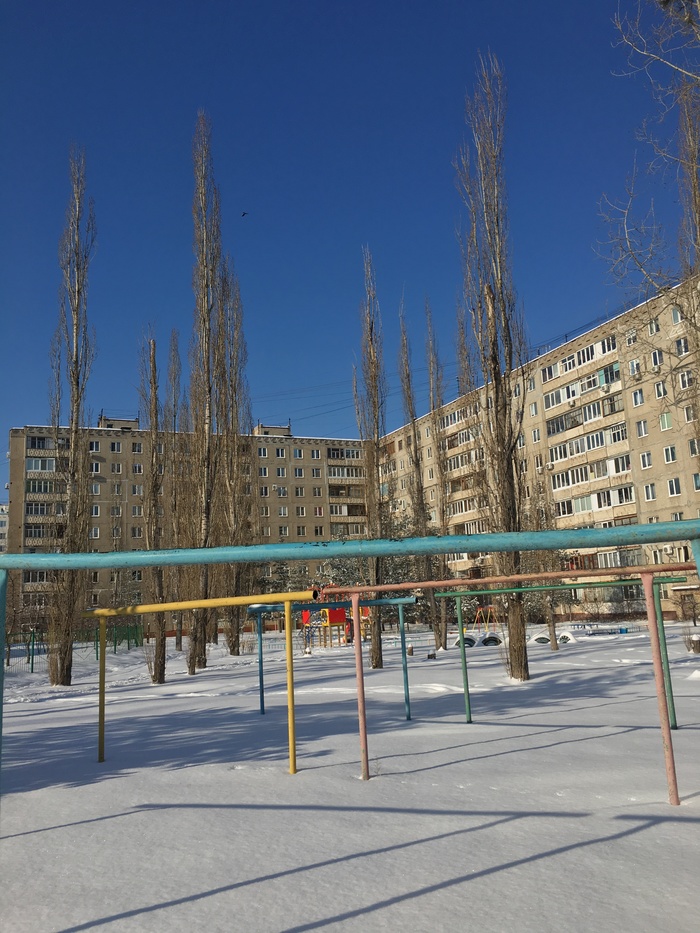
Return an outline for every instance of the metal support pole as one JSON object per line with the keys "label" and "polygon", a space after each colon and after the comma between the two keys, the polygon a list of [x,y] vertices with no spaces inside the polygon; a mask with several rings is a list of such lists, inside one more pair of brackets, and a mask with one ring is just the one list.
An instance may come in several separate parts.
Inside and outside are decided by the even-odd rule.
{"label": "metal support pole", "polygon": [[675,767],[671,732],[664,688],[663,669],[658,629],[656,625],[654,604],[653,573],[642,573],[642,579],[646,603],[649,635],[651,644],[654,673],[664,754],[669,795],[669,804],[674,805],[680,805]]}
{"label": "metal support pole", "polygon": [[294,693],[293,660],[292,619],[291,601],[284,601],[285,613],[286,666],[287,674],[288,723],[289,751],[289,774],[295,774],[297,770],[296,763],[296,746],[295,723]]}
{"label": "metal support pole", "polygon": [[265,715],[264,694],[263,659],[262,615],[262,612],[257,612],[257,631],[258,653],[259,688],[260,700],[260,713]]}
{"label": "metal support pole", "polygon": [[362,649],[362,638],[359,602],[359,594],[352,594],[351,598],[353,622],[356,668],[358,713],[360,740],[362,780],[369,780],[369,763],[366,720]]}
{"label": "metal support pole", "polygon": [[671,729],[677,729],[677,723],[668,655],[667,644],[662,612],[660,592],[660,584],[654,581],[654,603],[660,646],[663,669],[665,691]]}
{"label": "metal support pole", "polygon": [[400,635],[402,658],[406,719],[410,721],[411,717],[407,663],[405,631],[404,610],[404,606],[399,603],[398,608]]}
{"label": "metal support pole", "polygon": [[99,629],[99,688],[98,711],[98,762],[104,762],[105,758],[105,703],[106,681],[106,618],[101,618]]}
{"label": "metal support pole", "polygon": [[461,596],[458,596],[455,601],[459,632],[460,649],[464,691],[466,720],[468,724],[472,722],[468,676],[464,635],[464,630],[462,612],[462,603]]}
{"label": "metal support pole", "polygon": [[34,673],[34,667],[35,645],[35,631],[33,628],[31,633],[30,656],[30,673]]}

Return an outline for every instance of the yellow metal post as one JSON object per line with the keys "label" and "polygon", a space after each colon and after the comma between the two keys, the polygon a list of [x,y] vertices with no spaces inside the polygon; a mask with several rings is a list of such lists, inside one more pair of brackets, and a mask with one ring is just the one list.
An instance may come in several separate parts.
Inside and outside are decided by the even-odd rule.
{"label": "yellow metal post", "polygon": [[101,618],[99,628],[99,692],[98,715],[98,763],[104,762],[105,758],[105,704],[106,682],[106,618]]}
{"label": "yellow metal post", "polygon": [[286,599],[284,603],[285,611],[286,662],[287,677],[288,719],[289,751],[289,768],[290,774],[296,774],[296,749],[295,726],[294,690],[293,667],[292,613],[292,602]]}

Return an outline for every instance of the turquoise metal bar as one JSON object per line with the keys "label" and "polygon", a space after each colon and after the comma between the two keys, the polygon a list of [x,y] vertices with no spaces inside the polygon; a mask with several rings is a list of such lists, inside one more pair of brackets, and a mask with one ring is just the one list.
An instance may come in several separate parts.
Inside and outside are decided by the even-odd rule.
{"label": "turquoise metal bar", "polygon": [[655,579],[653,583],[653,587],[654,607],[658,632],[663,671],[664,685],[669,715],[670,728],[673,730],[677,729],[677,723],[668,655],[666,636],[663,619],[660,591],[660,582]]}
{"label": "turquoise metal bar", "polygon": [[404,612],[404,605],[400,602],[398,606],[400,635],[402,658],[402,663],[404,686],[405,707],[407,720],[411,720],[410,700],[407,663],[406,646]]}
{"label": "turquoise metal bar", "polygon": [[82,569],[214,564],[227,563],[266,563],[282,560],[322,560],[339,557],[358,557],[452,553],[502,552],[640,545],[690,540],[696,562],[700,559],[700,519],[598,529],[573,529],[531,532],[495,533],[387,540],[348,540],[313,543],[256,545],[219,548],[77,554],[0,554],[0,569]]}

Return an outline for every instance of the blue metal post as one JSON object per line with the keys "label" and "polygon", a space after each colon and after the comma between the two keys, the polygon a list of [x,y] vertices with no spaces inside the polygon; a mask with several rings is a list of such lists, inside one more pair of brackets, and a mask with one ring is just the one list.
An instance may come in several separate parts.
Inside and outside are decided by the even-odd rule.
{"label": "blue metal post", "polygon": [[400,635],[402,658],[406,719],[411,720],[409,687],[408,678],[405,631],[404,610],[403,604],[398,604]]}

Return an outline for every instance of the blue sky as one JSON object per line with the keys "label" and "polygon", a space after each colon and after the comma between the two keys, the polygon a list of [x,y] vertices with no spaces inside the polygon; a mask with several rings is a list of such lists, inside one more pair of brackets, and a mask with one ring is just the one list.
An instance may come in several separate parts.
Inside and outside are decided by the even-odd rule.
{"label": "blue sky", "polygon": [[[198,108],[206,109],[212,121],[215,173],[221,191],[224,247],[233,257],[244,301],[253,417],[266,423],[287,423],[300,435],[356,436],[351,380],[360,345],[359,308],[363,297],[362,246],[368,245],[374,257],[391,386],[397,388],[398,308],[403,293],[419,388],[423,382],[423,308],[430,299],[451,395],[455,388],[454,322],[461,275],[455,231],[461,213],[451,164],[464,134],[463,107],[479,50],[493,50],[504,62],[509,86],[507,173],[515,282],[532,344],[542,345],[619,307],[627,297],[611,280],[595,245],[607,235],[598,213],[601,195],[621,196],[636,153],[646,158],[634,134],[653,105],[644,80],[615,76],[625,67],[611,21],[616,3],[585,0],[483,3],[445,0],[238,0],[180,0],[176,3],[79,0],[4,0],[0,8],[0,69],[2,140],[0,144],[0,287],[2,326],[0,435],[11,427],[48,422],[49,346],[59,308],[57,249],[68,196],[68,155],[72,142],[85,147],[89,190],[95,202],[99,245],[91,268],[89,314],[97,334],[98,355],[88,390],[91,412],[128,416],[137,414],[138,353],[144,333],[152,325],[166,360],[170,330],[178,328],[185,357],[192,323],[191,142]],[[673,219],[675,193],[655,178],[657,204]],[[402,424],[400,395],[393,390],[388,407],[388,428]]]}

